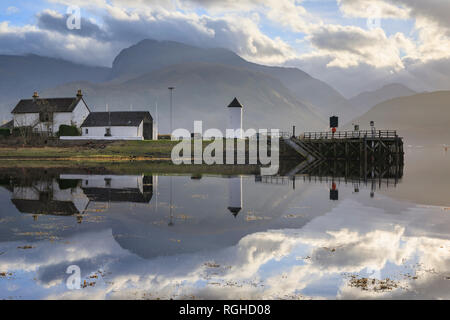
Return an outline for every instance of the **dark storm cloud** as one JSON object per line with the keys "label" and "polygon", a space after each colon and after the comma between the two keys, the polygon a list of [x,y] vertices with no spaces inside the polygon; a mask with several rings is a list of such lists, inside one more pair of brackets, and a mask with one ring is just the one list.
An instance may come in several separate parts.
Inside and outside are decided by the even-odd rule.
{"label": "dark storm cloud", "polygon": [[76,35],[82,37],[91,37],[102,41],[111,40],[111,38],[96,24],[82,17],[81,18],[80,29],[72,29],[72,30],[67,27],[67,22],[69,18],[70,18],[68,14],[64,15],[57,15],[48,11],[45,11],[37,15],[37,25],[40,29],[44,30],[53,31],[63,34],[69,34]]}

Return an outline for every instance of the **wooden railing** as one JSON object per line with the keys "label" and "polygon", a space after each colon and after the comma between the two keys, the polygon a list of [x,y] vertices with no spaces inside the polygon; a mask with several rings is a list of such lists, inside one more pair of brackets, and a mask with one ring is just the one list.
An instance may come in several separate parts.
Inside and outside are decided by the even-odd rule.
{"label": "wooden railing", "polygon": [[306,132],[299,138],[309,140],[318,139],[341,139],[364,138],[397,138],[397,132],[393,130],[377,130],[373,131],[369,130],[364,130],[360,131],[338,131],[334,133],[330,132]]}

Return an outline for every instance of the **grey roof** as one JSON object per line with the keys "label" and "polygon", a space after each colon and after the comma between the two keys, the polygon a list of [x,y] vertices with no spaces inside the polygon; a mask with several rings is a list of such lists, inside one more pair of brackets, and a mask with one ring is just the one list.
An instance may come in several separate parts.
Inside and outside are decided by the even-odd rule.
{"label": "grey roof", "polygon": [[12,120],[0,126],[0,128],[11,129],[13,129],[14,125],[14,121]]}
{"label": "grey roof", "polygon": [[15,199],[11,199],[12,202],[19,211],[23,213],[35,214],[54,215],[71,215],[80,213],[79,212],[72,201],[57,201],[53,200],[44,202],[43,201],[35,200]]}
{"label": "grey roof", "polygon": [[88,187],[86,188],[82,187],[83,191],[86,196],[92,201],[99,202],[122,202],[145,203],[149,203],[152,197],[152,192],[141,193],[139,189],[135,188],[114,189],[110,188],[102,188]]}
{"label": "grey roof", "polygon": [[115,126],[139,126],[143,120],[147,120],[151,121],[153,120],[149,112],[143,111],[130,111],[126,112],[91,112],[81,126],[82,127],[92,127]]}
{"label": "grey roof", "polygon": [[232,102],[228,105],[228,108],[232,107],[243,108],[242,104],[238,101],[236,97],[235,97]]}
{"label": "grey roof", "polygon": [[82,98],[80,97],[75,97],[71,98],[50,98],[46,99],[42,98],[34,99],[24,99],[20,100],[16,107],[12,111],[12,113],[38,113],[42,111],[46,111],[50,109],[54,112],[72,112],[75,108],[78,103]]}

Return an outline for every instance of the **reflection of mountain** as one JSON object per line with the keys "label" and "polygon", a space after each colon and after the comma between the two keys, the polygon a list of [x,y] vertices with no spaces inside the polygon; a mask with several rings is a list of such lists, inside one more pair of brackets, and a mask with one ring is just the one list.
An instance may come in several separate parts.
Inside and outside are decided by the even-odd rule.
{"label": "reflection of mountain", "polygon": [[[67,214],[75,213],[80,217],[85,216],[76,229],[72,228],[55,230],[54,236],[63,237],[75,232],[110,228],[115,239],[120,246],[142,257],[147,258],[202,251],[212,251],[234,245],[247,235],[273,229],[294,228],[300,229],[314,218],[330,211],[338,202],[329,200],[328,189],[304,180],[296,180],[294,189],[291,180],[286,184],[266,184],[252,176],[234,177],[219,177],[203,176],[201,180],[192,179],[188,176],[168,176],[150,177],[139,175],[105,175],[61,174],[59,178],[49,181],[43,180],[24,187],[16,186],[13,198],[32,201],[28,207],[22,202],[16,203],[18,209],[30,213],[40,213],[61,214],[62,208],[53,206],[53,201],[68,201],[76,207],[79,214],[73,209],[64,209]],[[57,221],[63,225],[76,225],[75,219]],[[10,235],[11,231],[6,231],[3,236],[20,240],[20,234]],[[340,200],[345,199],[346,193],[338,184]],[[33,230],[32,222],[27,219],[26,228]],[[25,228],[18,223],[15,230]],[[93,219],[100,223],[94,224],[88,219]],[[49,223],[45,218],[41,222]],[[240,211],[235,216],[233,211]]]}
{"label": "reflection of mountain", "polygon": [[[159,203],[154,201],[150,207],[134,207],[132,214],[124,214],[124,210],[109,210],[107,215],[110,219],[114,237],[121,247],[147,259],[159,256],[164,256],[201,251],[213,251],[233,245],[247,235],[271,229],[288,228],[300,228],[313,218],[326,212],[336,204],[326,201],[314,206],[314,210],[306,210],[293,218],[289,218],[289,214],[295,213],[295,207],[312,205],[314,197],[302,196],[310,190],[308,184],[299,185],[294,191],[290,185],[267,185],[255,183],[254,177],[202,177],[201,183],[186,176],[168,177],[158,176]],[[170,202],[170,179],[173,179],[173,203]],[[240,209],[237,215],[232,214],[234,210]]]}

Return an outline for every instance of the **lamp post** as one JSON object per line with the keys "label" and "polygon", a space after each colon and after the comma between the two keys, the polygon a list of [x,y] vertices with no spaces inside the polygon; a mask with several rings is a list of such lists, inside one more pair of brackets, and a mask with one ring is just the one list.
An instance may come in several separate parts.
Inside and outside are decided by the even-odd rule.
{"label": "lamp post", "polygon": [[168,88],[170,92],[170,136],[172,135],[173,127],[173,120],[172,115],[173,115],[172,111],[173,105],[173,90],[176,88],[172,86],[170,87],[168,87]]}

